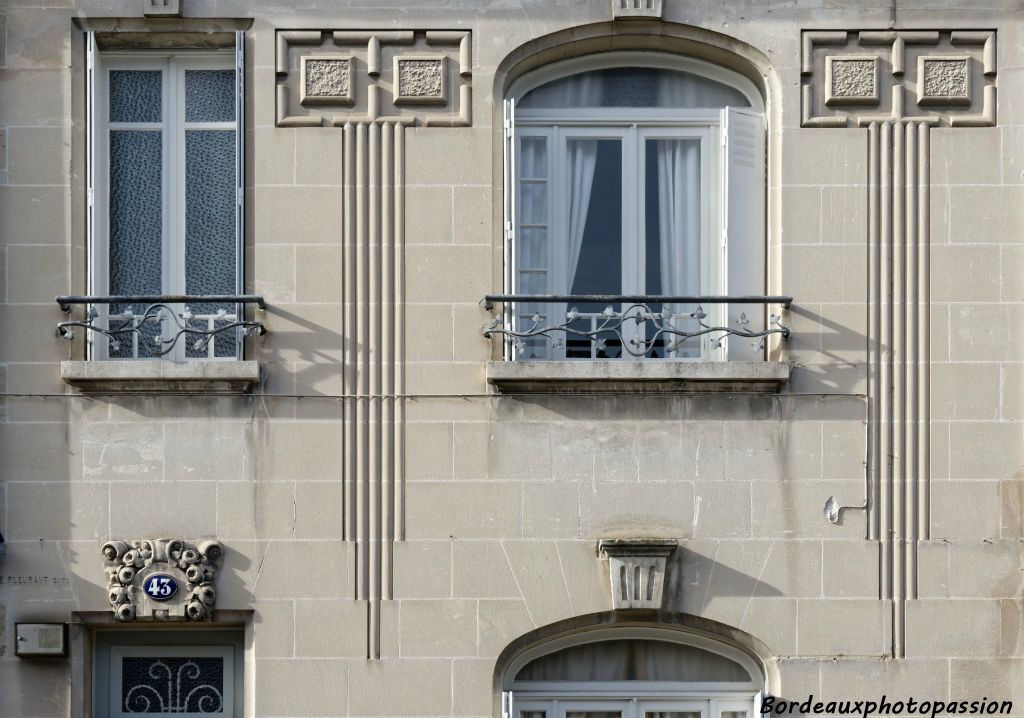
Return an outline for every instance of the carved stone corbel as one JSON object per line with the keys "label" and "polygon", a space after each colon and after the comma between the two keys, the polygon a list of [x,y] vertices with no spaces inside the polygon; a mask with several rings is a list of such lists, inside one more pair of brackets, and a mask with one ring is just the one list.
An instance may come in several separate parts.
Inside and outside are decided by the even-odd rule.
{"label": "carved stone corbel", "polygon": [[609,561],[610,584],[613,609],[635,608],[661,608],[667,559],[676,549],[678,542],[673,539],[605,539],[598,542],[598,554]]}

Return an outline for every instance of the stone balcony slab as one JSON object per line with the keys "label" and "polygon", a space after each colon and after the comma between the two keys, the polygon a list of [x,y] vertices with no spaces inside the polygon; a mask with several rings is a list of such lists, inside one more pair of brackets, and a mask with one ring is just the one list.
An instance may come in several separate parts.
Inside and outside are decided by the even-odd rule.
{"label": "stone balcony slab", "polygon": [[221,393],[243,393],[259,382],[260,370],[258,361],[216,360],[197,359],[181,362],[159,360],[61,361],[61,379],[84,392]]}
{"label": "stone balcony slab", "polygon": [[705,392],[748,393],[775,393],[790,379],[791,369],[790,363],[754,361],[698,362],[644,360],[568,360],[564,361],[489,361],[486,368],[486,380],[500,392],[517,393],[692,393]]}

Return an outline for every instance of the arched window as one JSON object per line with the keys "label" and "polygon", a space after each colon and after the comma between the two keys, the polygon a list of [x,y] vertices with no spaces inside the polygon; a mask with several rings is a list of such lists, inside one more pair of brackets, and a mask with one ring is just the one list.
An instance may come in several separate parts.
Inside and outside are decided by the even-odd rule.
{"label": "arched window", "polygon": [[[507,287],[511,294],[561,296],[691,296],[764,294],[764,102],[750,81],[734,72],[702,62],[654,53],[611,53],[559,63],[521,77],[509,90],[506,102],[507,168]],[[520,327],[538,319],[567,319],[566,337],[535,336],[517,344],[516,358],[542,359],[647,357],[684,360],[752,359],[750,344],[731,347],[711,334],[683,340],[658,335],[658,321],[630,321],[621,336],[599,331],[607,305],[623,312],[628,301],[541,301],[517,303],[515,320]],[[752,329],[763,327],[763,308],[756,305],[708,306],[648,303],[649,317],[684,329],[697,326],[694,315],[703,310],[710,325],[734,323],[745,313]]]}
{"label": "arched window", "polygon": [[509,718],[755,718],[755,704],[764,681],[756,662],[741,651],[700,636],[681,635],[670,637],[670,633],[650,629],[612,630],[593,633],[575,641],[571,637],[553,645],[526,652],[510,665],[504,700]]}

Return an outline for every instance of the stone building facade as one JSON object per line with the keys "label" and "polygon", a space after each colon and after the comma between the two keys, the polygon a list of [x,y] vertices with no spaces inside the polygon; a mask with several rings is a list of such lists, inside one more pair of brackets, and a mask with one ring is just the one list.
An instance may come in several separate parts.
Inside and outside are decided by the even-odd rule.
{"label": "stone building facade", "polygon": [[616,0],[441,0],[262,2],[174,0],[8,0],[0,10],[0,481],[0,714],[7,716],[118,716],[137,711],[256,716],[752,717],[763,699],[1012,701],[1012,715],[1024,715],[1021,573],[1024,530],[1024,213],[1024,15],[1018,3]]}

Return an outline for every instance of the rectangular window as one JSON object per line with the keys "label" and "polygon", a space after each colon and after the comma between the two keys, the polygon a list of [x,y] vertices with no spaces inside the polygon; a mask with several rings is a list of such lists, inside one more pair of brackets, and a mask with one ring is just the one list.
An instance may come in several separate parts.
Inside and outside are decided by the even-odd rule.
{"label": "rectangular window", "polygon": [[[90,53],[90,295],[104,297],[237,295],[241,293],[242,246],[241,61],[240,46],[234,52],[165,52],[157,51]],[[193,358],[240,358],[241,331],[233,329],[214,334],[202,333],[226,328],[239,319],[240,306],[227,302],[119,302],[115,300],[91,308],[108,335],[91,332],[91,356],[96,359]]]}

